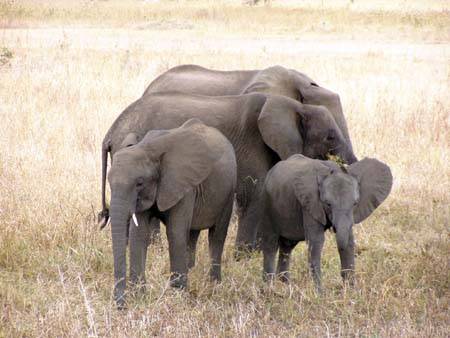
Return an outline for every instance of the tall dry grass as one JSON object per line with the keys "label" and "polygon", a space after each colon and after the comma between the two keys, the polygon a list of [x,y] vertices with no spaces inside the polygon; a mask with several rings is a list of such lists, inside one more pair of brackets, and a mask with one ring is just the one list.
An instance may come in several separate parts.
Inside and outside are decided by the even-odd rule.
{"label": "tall dry grass", "polygon": [[[166,27],[161,32],[150,26],[143,30],[124,28],[115,2],[95,2],[80,25],[103,26],[101,30],[75,28],[33,29],[1,29],[0,44],[13,53],[0,66],[0,336],[16,337],[49,336],[137,336],[345,336],[426,337],[449,336],[449,255],[450,151],[449,42],[431,17],[429,25],[444,43],[429,45],[420,25],[409,27],[405,39],[395,43],[386,43],[382,32],[369,32],[371,47],[361,49],[362,41],[343,41],[327,49],[329,43],[319,41],[298,53],[282,48],[270,48],[277,40],[267,32],[260,33],[258,39],[220,38],[213,29],[194,39],[189,33]],[[376,157],[390,164],[394,175],[394,188],[388,200],[366,221],[355,228],[357,244],[357,288],[343,289],[339,275],[339,261],[332,234],[328,234],[323,259],[324,294],[317,297],[307,270],[305,245],[300,245],[294,252],[291,285],[266,286],[261,279],[261,258],[257,253],[249,260],[237,263],[232,258],[235,224],[231,228],[225,251],[222,284],[212,285],[205,278],[208,268],[207,245],[203,234],[199,244],[198,264],[190,274],[190,287],[187,293],[170,290],[167,281],[169,269],[166,239],[150,249],[147,271],[148,289],[146,298],[131,300],[128,312],[117,312],[112,301],[112,257],[109,231],[98,231],[94,217],[100,206],[100,145],[104,134],[118,114],[131,102],[140,96],[146,86],[157,74],[181,63],[195,63],[222,69],[257,68],[280,64],[303,71],[323,85],[340,93],[357,156]],[[249,11],[233,4],[233,12],[220,15],[230,28]],[[97,5],[106,7],[119,21],[117,31],[114,22],[96,22]],[[277,37],[304,46],[294,31],[277,31]],[[32,7],[36,23],[48,26],[48,20]],[[9,19],[23,26],[30,22],[14,12]],[[397,31],[398,26],[389,24],[382,18],[384,32]],[[259,14],[269,16],[273,8],[258,7]],[[67,17],[76,16],[78,6],[64,12]],[[153,5],[161,11],[178,3]],[[322,9],[324,17],[335,15],[333,10]],[[277,27],[282,20],[278,18],[268,24]],[[304,25],[306,37],[316,36]],[[214,26],[214,19],[202,24]],[[196,3],[197,9],[211,10]],[[138,1],[130,11],[143,5]],[[243,32],[248,37],[257,31]],[[394,17],[402,12],[388,12]],[[337,28],[336,37],[343,37]],[[226,33],[239,34],[231,29]]]}

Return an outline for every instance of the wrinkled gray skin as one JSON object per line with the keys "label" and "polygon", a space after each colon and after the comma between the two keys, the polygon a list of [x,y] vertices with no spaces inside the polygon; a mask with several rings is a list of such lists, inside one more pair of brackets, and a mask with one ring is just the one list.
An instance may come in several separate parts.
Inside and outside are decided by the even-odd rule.
{"label": "wrinkled gray skin", "polygon": [[259,205],[260,194],[266,173],[279,159],[287,159],[291,154],[301,153],[312,158],[325,158],[327,153],[335,154],[352,163],[355,158],[336,123],[328,110],[324,107],[301,104],[287,97],[257,93],[236,96],[218,97],[201,96],[175,93],[158,93],[144,96],[129,106],[116,120],[106,135],[103,143],[102,162],[102,198],[103,210],[101,214],[104,225],[108,217],[105,199],[105,184],[107,152],[114,154],[120,147],[127,134],[134,132],[140,140],[148,130],[176,128],[190,118],[199,118],[207,125],[218,129],[230,140],[236,153],[238,168],[237,199],[239,219],[238,232],[236,242],[238,250],[253,249],[261,212]]}
{"label": "wrinkled gray skin", "polygon": [[294,155],[287,160],[280,162],[271,169],[266,178],[263,195],[265,210],[262,223],[263,235],[263,250],[264,256],[263,277],[270,280],[275,276],[275,255],[279,251],[278,264],[276,272],[282,281],[288,282],[290,257],[292,251],[299,241],[308,241],[309,264],[317,289],[321,291],[321,253],[324,242],[324,232],[331,227],[336,234],[336,240],[341,262],[341,274],[345,281],[352,277],[354,269],[354,247],[353,224],[360,223],[372,213],[387,197],[392,187],[392,176],[389,167],[376,159],[366,158],[349,166],[342,170],[335,162],[314,160],[299,155]]}
{"label": "wrinkled gray skin", "polygon": [[281,66],[275,66],[260,70],[230,71],[221,71],[213,70],[194,65],[182,65],[173,68],[162,74],[151,83],[144,92],[143,96],[158,92],[172,91],[209,96],[237,95],[258,92],[286,96],[305,104],[316,105],[321,105],[327,108],[333,116],[352,152],[353,150],[339,95],[325,88],[321,87],[313,80],[306,75],[295,70],[285,68]]}
{"label": "wrinkled gray skin", "polygon": [[[221,277],[221,260],[224,243],[231,214],[236,182],[236,162],[233,147],[225,137],[215,129],[206,126],[198,120],[192,119],[177,129],[150,131],[138,144],[135,133],[126,136],[127,146],[114,154],[112,166],[108,176],[112,194],[111,203],[111,225],[114,261],[114,270],[115,282],[114,297],[119,307],[123,307],[126,282],[126,259],[127,229],[129,223],[130,267],[130,278],[132,283],[142,286],[145,281],[145,265],[150,236],[149,219],[154,217],[160,219],[166,226],[170,256],[171,286],[185,288],[187,284],[187,270],[195,264],[195,249],[200,230],[209,229],[209,242],[211,261],[211,279],[219,281]],[[138,224],[128,220],[134,213]]]}

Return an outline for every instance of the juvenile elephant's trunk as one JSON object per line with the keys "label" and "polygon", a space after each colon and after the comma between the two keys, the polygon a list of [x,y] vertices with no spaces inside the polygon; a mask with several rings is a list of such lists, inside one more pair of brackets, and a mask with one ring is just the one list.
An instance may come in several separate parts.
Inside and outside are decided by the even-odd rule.
{"label": "juvenile elephant's trunk", "polygon": [[336,238],[337,246],[340,251],[345,250],[348,246],[349,242],[350,234],[352,230],[352,225],[353,221],[351,215],[347,215],[347,213],[339,211],[334,211],[332,219],[333,219],[333,223],[336,233]]}
{"label": "juvenile elephant's trunk", "polygon": [[345,250],[348,246],[349,238],[350,234],[351,226],[341,224],[336,227],[336,238],[337,246],[340,251]]}
{"label": "juvenile elephant's trunk", "polygon": [[353,274],[354,268],[354,242],[352,230],[353,222],[353,218],[351,214],[349,215],[341,214],[337,213],[336,218],[333,214],[333,224],[335,225],[336,233],[336,240],[341,262],[341,274],[345,281]]}
{"label": "juvenile elephant's trunk", "polygon": [[111,221],[112,241],[114,261],[114,275],[115,281],[114,294],[114,298],[119,307],[124,307],[124,296],[126,284],[126,256],[127,234],[127,230],[129,215],[128,201],[114,196],[111,200]]}

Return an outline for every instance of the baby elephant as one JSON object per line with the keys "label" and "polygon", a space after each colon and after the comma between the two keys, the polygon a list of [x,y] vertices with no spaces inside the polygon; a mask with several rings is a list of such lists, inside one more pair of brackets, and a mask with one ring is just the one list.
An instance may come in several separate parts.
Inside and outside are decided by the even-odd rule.
{"label": "baby elephant", "polygon": [[325,230],[332,228],[336,234],[336,240],[341,262],[341,274],[345,281],[351,276],[354,269],[354,239],[352,231],[353,224],[362,222],[387,198],[392,186],[392,176],[389,167],[376,159],[366,158],[347,167],[339,167],[335,162],[315,160],[299,155],[293,155],[288,159],[279,163],[273,167],[266,177],[263,195],[265,206],[263,222],[263,249],[264,257],[263,278],[272,279],[275,273],[275,257],[279,248],[277,273],[282,281],[288,282],[290,254],[298,242],[306,240],[308,242],[309,264],[317,289],[321,291],[321,271],[320,262]]}
{"label": "baby elephant", "polygon": [[126,262],[127,228],[131,217],[129,233],[130,255],[130,278],[132,283],[145,283],[145,264],[148,246],[150,239],[149,218],[157,217],[166,225],[170,256],[171,286],[186,288],[188,267],[194,266],[196,243],[201,229],[209,229],[209,248],[212,266],[210,274],[213,280],[221,280],[221,260],[224,244],[232,209],[236,179],[236,161],[233,148],[227,139],[217,130],[207,126],[197,119],[192,119],[175,129],[150,131],[138,144],[134,134],[130,134],[126,139],[126,147],[115,153],[108,178],[111,189],[111,220],[115,283],[114,296],[119,308],[124,305],[124,294],[126,283]]}

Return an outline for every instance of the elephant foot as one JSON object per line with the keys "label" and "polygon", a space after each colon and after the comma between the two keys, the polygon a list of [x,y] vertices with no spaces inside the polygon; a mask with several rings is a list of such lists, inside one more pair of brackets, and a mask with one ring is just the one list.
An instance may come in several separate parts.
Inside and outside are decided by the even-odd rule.
{"label": "elephant foot", "polygon": [[174,288],[177,288],[182,290],[186,290],[187,288],[187,274],[173,273],[172,274],[170,278],[170,286]]}
{"label": "elephant foot", "polygon": [[355,285],[355,275],[353,270],[344,270],[340,272],[343,279],[343,282],[345,286],[354,287]]}
{"label": "elephant foot", "polygon": [[135,297],[139,297],[145,295],[147,290],[146,291],[146,286],[145,281],[139,280],[135,281],[130,281],[130,286],[132,295]]}
{"label": "elephant foot", "polygon": [[217,264],[211,267],[210,273],[210,277],[211,281],[216,282],[221,282],[221,265]]}
{"label": "elephant foot", "polygon": [[125,310],[127,309],[125,297],[123,294],[122,296],[118,297],[119,296],[115,297],[115,301],[117,309],[118,310]]}
{"label": "elephant foot", "polygon": [[290,282],[290,275],[288,271],[283,271],[278,274],[278,277],[280,281],[286,284],[289,284]]}
{"label": "elephant foot", "polygon": [[275,273],[271,273],[263,272],[263,273],[262,277],[264,282],[268,283],[272,283],[275,279]]}

